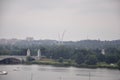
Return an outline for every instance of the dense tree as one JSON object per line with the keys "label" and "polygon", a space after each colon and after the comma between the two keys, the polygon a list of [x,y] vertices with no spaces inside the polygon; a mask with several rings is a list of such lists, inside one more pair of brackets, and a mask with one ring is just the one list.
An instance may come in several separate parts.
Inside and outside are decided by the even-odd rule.
{"label": "dense tree", "polygon": [[120,59],[117,63],[117,64],[120,70]]}
{"label": "dense tree", "polygon": [[57,60],[61,63],[63,63],[63,58],[61,57]]}
{"label": "dense tree", "polygon": [[82,53],[78,53],[76,56],[75,61],[77,64],[81,64],[84,63],[85,59],[85,57]]}
{"label": "dense tree", "polygon": [[81,64],[84,63],[87,57],[90,52],[89,51],[85,49],[86,50],[81,49],[83,50],[75,50],[75,54],[74,52],[75,56],[74,59],[75,57],[75,61],[77,64]]}
{"label": "dense tree", "polygon": [[[78,64],[85,64],[92,65],[97,63],[98,62],[105,62],[109,64],[112,63],[117,63],[120,59],[120,40],[112,41],[108,41],[92,40],[86,40],[74,42],[70,41],[63,42],[63,44],[62,45],[58,45],[55,40],[38,40],[28,41],[24,40],[20,40],[13,44],[10,43],[6,44],[0,43],[0,55],[17,55],[21,56],[22,55],[26,55],[27,49],[29,48],[31,52],[31,56],[32,55],[36,56],[37,54],[37,50],[40,49],[41,49],[41,52],[42,56],[47,56],[45,57],[57,60],[61,57],[66,60],[66,59],[69,60],[74,61]],[[101,50],[104,49],[105,49],[105,55],[101,54]]]}
{"label": "dense tree", "polygon": [[97,59],[95,55],[89,55],[85,62],[86,64],[91,65],[95,65],[97,63]]}
{"label": "dense tree", "polygon": [[35,60],[35,59],[29,56],[27,56],[26,59],[27,63],[28,62]]}
{"label": "dense tree", "polygon": [[105,55],[105,62],[110,64],[111,63],[115,63],[119,60],[117,60],[117,56],[116,55],[112,55],[108,54],[109,55]]}

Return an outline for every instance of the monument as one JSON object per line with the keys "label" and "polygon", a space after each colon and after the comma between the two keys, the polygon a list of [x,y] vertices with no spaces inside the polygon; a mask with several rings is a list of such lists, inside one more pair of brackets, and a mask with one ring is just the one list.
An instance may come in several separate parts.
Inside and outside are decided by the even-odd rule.
{"label": "monument", "polygon": [[103,49],[102,48],[101,52],[104,56],[105,54],[105,50]]}
{"label": "monument", "polygon": [[38,49],[37,54],[37,59],[40,60],[41,58],[41,51],[42,50]]}
{"label": "monument", "polygon": [[30,56],[31,56],[30,53],[30,49],[27,49],[27,57]]}

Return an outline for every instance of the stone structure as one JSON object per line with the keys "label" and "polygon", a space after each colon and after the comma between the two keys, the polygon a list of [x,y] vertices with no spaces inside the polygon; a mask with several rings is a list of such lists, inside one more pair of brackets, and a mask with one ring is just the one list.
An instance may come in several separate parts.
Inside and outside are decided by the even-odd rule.
{"label": "stone structure", "polygon": [[27,56],[31,56],[30,53],[30,49],[28,49],[27,52]]}
{"label": "stone structure", "polygon": [[101,53],[104,55],[105,54],[105,50],[103,49],[102,48]]}
{"label": "stone structure", "polygon": [[41,51],[42,50],[38,49],[37,54],[37,59],[40,60],[41,58]]}
{"label": "stone structure", "polygon": [[37,54],[37,56],[31,56],[30,49],[27,49],[27,53],[26,56],[18,56],[20,55],[16,56],[18,55],[6,56],[8,55],[4,56],[0,56],[0,61],[4,60],[5,59],[9,59],[9,58],[13,60],[17,59],[18,60],[22,61],[22,60],[26,61],[26,57],[30,57],[36,60],[40,60],[42,56],[41,55],[41,51],[42,50],[38,49]]}

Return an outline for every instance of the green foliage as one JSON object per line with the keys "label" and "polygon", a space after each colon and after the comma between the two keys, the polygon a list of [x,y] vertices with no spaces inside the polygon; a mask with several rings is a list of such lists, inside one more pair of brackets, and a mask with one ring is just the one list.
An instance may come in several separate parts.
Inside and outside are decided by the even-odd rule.
{"label": "green foliage", "polygon": [[53,59],[58,59],[59,57],[63,57],[65,59],[69,59],[71,55],[71,51],[70,53],[71,49],[62,45],[59,46],[56,46],[56,47],[52,49],[52,55]]}
{"label": "green foliage", "polygon": [[63,58],[61,57],[57,60],[61,63],[63,63]]}
{"label": "green foliage", "polygon": [[97,63],[97,59],[95,55],[91,55],[89,56],[88,57],[88,58],[85,63],[89,65],[96,65]]}
{"label": "green foliage", "polygon": [[117,63],[117,64],[120,70],[120,59]]}
{"label": "green foliage", "polygon": [[75,61],[77,64],[81,64],[84,63],[85,58],[83,54],[79,53],[78,53],[76,57]]}
{"label": "green foliage", "polygon": [[35,60],[30,56],[27,56],[26,59],[27,63],[28,62]]}
{"label": "green foliage", "polygon": [[112,54],[106,54],[105,57],[105,62],[110,64],[111,63],[116,63],[118,61],[117,57],[119,56]]}
{"label": "green foliage", "polygon": [[85,63],[89,65],[95,65],[97,63],[97,59],[96,55],[92,52],[88,50],[78,50],[76,51],[76,55],[75,62],[78,64],[84,64]]}
{"label": "green foliage", "polygon": [[[56,41],[44,40],[37,40],[29,42],[25,40],[21,40],[17,42],[14,45],[9,43],[10,44],[0,44],[0,55],[17,55],[21,56],[22,55],[26,56],[27,49],[29,48],[31,52],[31,56],[32,55],[36,56],[37,54],[37,50],[40,49],[41,49],[41,54],[47,58],[48,58],[52,59],[57,60],[63,64],[64,62],[68,62],[68,64],[72,64],[83,65],[83,64],[88,65],[93,65],[97,63],[106,63],[108,67],[110,63],[117,64],[115,63],[119,62],[120,56],[120,40],[116,41],[106,41],[90,40],[86,40],[74,42],[70,41],[69,42],[65,42],[63,43],[65,44],[61,45],[56,44]],[[30,57],[26,57],[27,61],[31,61],[34,60],[34,59]],[[105,55],[101,54],[101,49],[105,49]]]}
{"label": "green foliage", "polygon": [[72,60],[70,59],[68,59],[68,64],[71,64],[72,62]]}

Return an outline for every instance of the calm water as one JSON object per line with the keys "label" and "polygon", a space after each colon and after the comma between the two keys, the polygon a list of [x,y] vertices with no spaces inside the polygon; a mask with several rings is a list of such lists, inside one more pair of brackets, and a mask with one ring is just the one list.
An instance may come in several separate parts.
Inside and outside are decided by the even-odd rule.
{"label": "calm water", "polygon": [[[90,79],[91,80],[120,80],[120,72],[119,70],[103,69],[89,69],[83,68],[67,67],[69,68],[63,67],[57,67],[42,65],[0,65],[0,71],[3,70],[9,71],[7,75],[0,75],[0,80],[89,80],[89,77]],[[90,74],[90,77],[89,76]]]}

